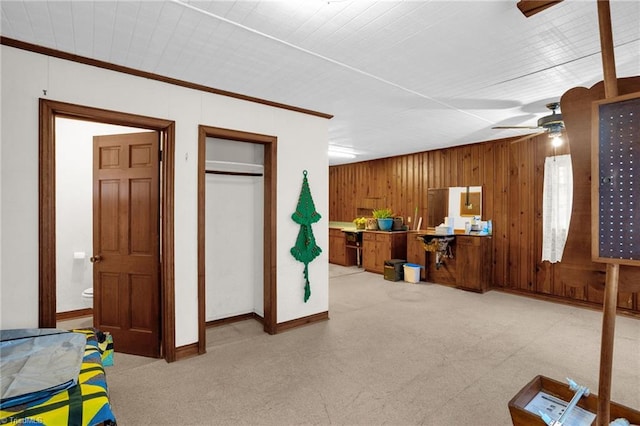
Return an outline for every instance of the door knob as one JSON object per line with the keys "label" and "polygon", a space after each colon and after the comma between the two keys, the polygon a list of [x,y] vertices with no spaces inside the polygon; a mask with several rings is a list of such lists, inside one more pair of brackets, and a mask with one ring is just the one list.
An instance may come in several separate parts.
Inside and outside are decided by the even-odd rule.
{"label": "door knob", "polygon": [[101,261],[102,259],[103,258],[99,255],[95,255],[97,256],[91,256],[90,258],[90,262],[93,263],[97,263]]}

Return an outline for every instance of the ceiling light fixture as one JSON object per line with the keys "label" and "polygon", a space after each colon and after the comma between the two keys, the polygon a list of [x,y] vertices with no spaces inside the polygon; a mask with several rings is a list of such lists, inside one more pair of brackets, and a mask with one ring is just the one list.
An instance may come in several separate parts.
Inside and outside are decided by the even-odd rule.
{"label": "ceiling light fixture", "polygon": [[328,156],[336,158],[348,158],[352,159],[356,157],[356,153],[350,148],[347,148],[334,145],[329,145],[328,152]]}
{"label": "ceiling light fixture", "polygon": [[558,147],[563,144],[562,135],[562,131],[564,127],[562,123],[553,123],[548,126],[548,136],[552,141],[552,147]]}
{"label": "ceiling light fixture", "polygon": [[563,143],[563,141],[560,135],[559,135],[552,137],[552,146],[555,148],[561,146]]}
{"label": "ceiling light fixture", "polygon": [[356,155],[355,154],[343,153],[339,152],[329,151],[328,153],[330,157],[339,158],[345,158],[352,159],[356,157]]}

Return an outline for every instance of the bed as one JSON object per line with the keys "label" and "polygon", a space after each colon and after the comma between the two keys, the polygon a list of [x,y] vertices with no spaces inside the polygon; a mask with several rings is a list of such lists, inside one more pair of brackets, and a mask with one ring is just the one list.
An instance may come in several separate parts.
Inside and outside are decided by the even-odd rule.
{"label": "bed", "polygon": [[115,425],[116,421],[109,400],[104,366],[112,364],[113,344],[110,336],[94,329],[63,330],[55,329],[0,330],[0,364],[2,396],[0,400],[0,424],[25,424],[89,426],[98,425]]}

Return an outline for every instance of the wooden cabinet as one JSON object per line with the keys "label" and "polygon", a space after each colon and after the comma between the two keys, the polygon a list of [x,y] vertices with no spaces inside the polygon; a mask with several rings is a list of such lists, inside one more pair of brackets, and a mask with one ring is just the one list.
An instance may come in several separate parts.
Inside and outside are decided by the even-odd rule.
{"label": "wooden cabinet", "polygon": [[427,253],[424,249],[423,242],[422,238],[419,236],[423,235],[418,231],[409,231],[407,234],[407,257],[406,259],[408,263],[416,264],[423,266],[420,270],[421,279],[422,281],[426,280]]}
{"label": "wooden cabinet", "polygon": [[356,255],[355,250],[349,249],[346,248],[346,239],[345,234],[340,228],[329,228],[329,263],[332,263],[344,266],[351,266],[356,264]]}
{"label": "wooden cabinet", "polygon": [[403,231],[390,232],[380,231],[365,231],[363,234],[363,256],[362,263],[365,270],[367,271],[384,274],[384,261],[392,259],[406,259],[407,251],[407,232]]}
{"label": "wooden cabinet", "polygon": [[483,236],[474,236],[460,235],[456,237],[455,247],[456,265],[456,286],[463,289],[481,292],[488,290],[491,284],[492,263],[492,238]]}

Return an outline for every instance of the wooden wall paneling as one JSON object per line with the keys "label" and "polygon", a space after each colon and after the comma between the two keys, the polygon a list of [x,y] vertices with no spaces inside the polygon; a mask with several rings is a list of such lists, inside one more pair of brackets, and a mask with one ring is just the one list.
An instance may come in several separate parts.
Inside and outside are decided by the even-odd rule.
{"label": "wooden wall paneling", "polygon": [[427,152],[428,160],[428,167],[429,167],[427,179],[428,187],[431,188],[437,188],[442,187],[442,181],[441,181],[444,177],[443,172],[439,169],[442,161],[442,151],[437,151]]}
{"label": "wooden wall paneling", "polygon": [[453,154],[455,148],[442,152],[441,159],[440,163],[438,164],[439,170],[438,172],[442,178],[440,182],[440,187],[446,187],[451,185],[450,172],[451,174],[451,157]]}
{"label": "wooden wall paneling", "polygon": [[358,200],[362,202],[364,199],[372,196],[371,192],[372,177],[371,164],[359,164],[355,171],[357,179],[362,179],[362,186],[359,191],[359,195]]}
{"label": "wooden wall paneling", "polygon": [[519,192],[521,213],[520,218],[520,252],[518,269],[520,270],[518,283],[520,289],[528,291],[534,291],[533,271],[535,266],[533,229],[534,221],[534,192],[533,188],[534,174],[534,167],[533,162],[529,160],[534,158],[534,140],[530,139],[520,144],[521,148],[519,161],[520,173],[520,188]]}
{"label": "wooden wall paneling", "polygon": [[[427,160],[429,169],[429,173],[425,177],[425,191],[428,191],[429,188],[433,188],[440,184],[436,179],[435,171],[437,166],[437,162],[436,160],[439,153],[438,151],[427,152]],[[423,207],[424,211],[422,212],[420,217],[423,217],[423,221],[425,221],[425,227],[426,229],[427,212],[429,207],[426,202],[427,198],[425,196],[424,201]]]}
{"label": "wooden wall paneling", "polygon": [[459,148],[459,155],[457,160],[459,172],[459,186],[465,186],[469,185],[472,180],[471,148],[471,147],[467,145]]}
{"label": "wooden wall paneling", "polygon": [[329,194],[333,194],[329,198],[329,217],[339,217],[337,210],[337,199],[339,196],[339,194],[336,187],[337,187],[339,181],[336,176],[340,173],[341,169],[337,168],[329,168]]}
{"label": "wooden wall paneling", "polygon": [[[413,223],[408,223],[407,221],[409,216],[414,216],[414,212],[416,207],[420,208],[423,203],[422,199],[423,187],[423,177],[424,162],[423,164],[424,154],[416,154],[414,157],[414,172],[413,179],[414,189],[411,200],[407,208],[404,219],[406,225],[413,228]],[[426,198],[426,191],[424,191],[424,198]]]}
{"label": "wooden wall paneling", "polygon": [[464,181],[462,186],[476,186],[482,184],[481,166],[482,162],[481,149],[482,144],[475,144],[471,145],[467,145],[468,149],[465,153],[465,161],[463,162],[465,166],[464,175]]}
{"label": "wooden wall paneling", "polygon": [[379,160],[375,160],[371,162],[370,161],[368,173],[369,172],[368,180],[369,184],[367,190],[367,197],[373,197],[377,196],[377,191],[378,179],[381,178],[378,174],[376,170],[377,168],[377,164],[379,164]]}
{"label": "wooden wall paneling", "polygon": [[[383,203],[405,218],[412,216],[412,230],[420,216],[426,222],[427,202],[426,193],[428,188],[482,184],[483,188],[483,218],[493,220],[493,286],[553,295],[566,299],[585,300],[594,304],[602,304],[602,290],[598,283],[604,282],[604,269],[601,265],[575,255],[575,251],[585,251],[583,246],[590,245],[590,236],[583,237],[585,233],[582,224],[575,226],[572,245],[568,242],[562,262],[551,265],[542,265],[540,261],[541,249],[541,202],[544,157],[551,154],[546,136],[542,134],[533,140],[511,143],[515,138],[485,142],[477,144],[339,166],[332,166],[330,172],[330,220],[351,221],[364,200]],[[620,286],[631,288],[640,287],[640,269],[622,265],[620,275]],[[620,292],[618,303],[620,309],[638,311],[638,290]],[[590,192],[590,168],[581,166],[572,153],[575,180],[577,174],[584,173],[577,179],[586,183]],[[574,197],[573,211],[590,212],[589,200]],[[447,269],[433,272],[437,275],[447,275]],[[564,151],[558,150],[556,154],[567,153],[569,146]],[[417,206],[419,210],[418,217],[414,214]],[[455,261],[447,267],[455,267]],[[571,152],[574,144],[571,140]]]}
{"label": "wooden wall paneling", "polygon": [[406,155],[398,157],[395,157],[395,176],[392,176],[391,184],[393,188],[392,194],[394,195],[394,199],[392,201],[392,209],[394,212],[401,211],[406,201],[405,193],[406,179],[406,167],[408,157]]}
{"label": "wooden wall paneling", "polygon": [[384,167],[382,169],[385,177],[383,181],[383,186],[379,188],[379,193],[387,193],[387,200],[385,206],[392,208],[394,200],[397,195],[395,190],[395,184],[397,173],[396,167],[397,165],[397,160],[390,158],[384,159]]}
{"label": "wooden wall paneling", "polygon": [[[402,159],[397,157],[386,159],[389,166],[385,169],[389,171],[387,179],[386,188],[387,194],[390,194],[387,204],[392,210],[398,207],[402,202],[402,196],[400,188],[401,187],[402,171]],[[404,156],[401,158],[407,158]]]}
{"label": "wooden wall paneling", "polygon": [[510,223],[509,248],[509,287],[527,291],[533,291],[533,271],[535,264],[533,256],[533,162],[530,160],[533,156],[531,139],[510,144],[510,157],[509,196],[508,212]]}
{"label": "wooden wall paneling", "polygon": [[443,150],[438,152],[438,154],[434,160],[436,168],[434,178],[436,182],[436,187],[446,187],[449,183],[449,160],[452,149],[450,150]]}
{"label": "wooden wall paneling", "polygon": [[520,225],[520,206],[519,193],[520,187],[519,183],[520,179],[519,156],[520,147],[521,143],[509,145],[509,171],[510,171],[508,183],[508,201],[507,210],[509,221],[509,240],[507,249],[508,257],[508,265],[506,281],[507,288],[517,288],[519,276],[518,266],[520,262],[519,256],[520,252],[519,250],[521,234]]}
{"label": "wooden wall paneling", "polygon": [[509,179],[510,172],[508,160],[509,160],[509,144],[503,141],[493,145],[494,151],[494,167],[493,182],[488,187],[487,196],[492,196],[493,200],[493,212],[492,216],[493,226],[494,262],[494,286],[503,287],[507,285],[508,263],[509,234],[511,229],[509,220],[508,209],[508,201]]}
{"label": "wooden wall paneling", "polygon": [[414,154],[408,156],[406,166],[406,174],[407,178],[406,185],[406,199],[402,210],[400,216],[402,216],[405,223],[409,213],[412,209],[412,207],[417,201],[416,193],[419,187],[416,177],[420,169],[416,165],[416,160],[417,156]]}
{"label": "wooden wall paneling", "polygon": [[534,186],[534,193],[536,197],[534,223],[534,244],[536,256],[536,272],[535,291],[539,293],[550,294],[553,292],[553,268],[550,262],[541,260],[542,248],[543,212],[543,202],[544,174],[546,158],[554,154],[549,138],[545,134],[535,138],[536,150],[534,160],[535,177]]}
{"label": "wooden wall paneling", "polygon": [[353,175],[354,169],[352,168],[348,168],[343,171],[342,188],[339,189],[342,195],[340,201],[342,208],[341,214],[344,219],[344,221],[348,221],[350,217],[354,215],[353,213],[349,214],[352,209],[353,205],[350,205],[349,200],[356,198],[357,189],[354,183]]}
{"label": "wooden wall paneling", "polygon": [[345,169],[341,168],[330,168],[329,175],[329,189],[330,193],[329,202],[330,209],[329,216],[334,217],[338,220],[341,220],[341,212],[339,207],[341,203],[342,196],[343,196],[340,186],[342,182],[342,176],[344,173]]}
{"label": "wooden wall paneling", "polygon": [[[452,149],[440,151],[439,154],[440,154],[436,160],[437,162],[437,171],[436,180],[438,180],[438,187],[444,188],[450,185],[450,158],[453,148]],[[437,179],[439,175],[440,179]]]}
{"label": "wooden wall paneling", "polygon": [[335,178],[334,176],[335,181],[332,186],[332,194],[336,195],[332,197],[329,197],[336,201],[333,203],[333,207],[336,209],[337,217],[340,218],[341,214],[340,207],[342,203],[342,197],[344,197],[344,194],[340,185],[344,185],[344,181],[343,177],[345,173],[346,169],[335,169]]}
{"label": "wooden wall paneling", "polygon": [[[406,207],[404,219],[404,223],[412,229],[414,223],[408,224],[407,221],[408,216],[414,216],[414,211],[417,206],[419,210],[423,203],[421,193],[423,186],[423,156],[420,152],[413,155],[413,173],[412,178],[413,190],[409,201]],[[426,197],[426,190],[425,192],[425,199]]]}
{"label": "wooden wall paneling", "polygon": [[345,206],[348,206],[344,213],[345,220],[352,220],[356,217],[360,217],[358,210],[360,202],[365,198],[367,188],[368,176],[366,173],[367,169],[362,164],[358,164],[357,167],[353,167],[349,168],[349,176],[353,190],[353,197],[347,200],[344,200]]}
{"label": "wooden wall paneling", "polygon": [[447,159],[446,150],[440,150],[433,153],[432,157],[433,165],[433,175],[431,176],[432,182],[430,182],[430,187],[438,188],[445,187],[445,179],[447,178],[445,174],[446,171],[443,165]]}
{"label": "wooden wall paneling", "polygon": [[412,182],[411,178],[413,171],[410,169],[413,167],[412,156],[408,155],[404,156],[404,160],[402,164],[402,183],[401,188],[399,188],[401,192],[402,202],[398,209],[399,216],[404,216],[408,206],[410,198],[410,193],[412,190]]}
{"label": "wooden wall paneling", "polygon": [[[482,216],[483,220],[492,220],[492,225],[494,220],[494,211],[493,207],[494,201],[494,190],[495,192],[493,173],[494,175],[494,163],[495,161],[493,153],[492,145],[488,143],[478,144],[478,170],[479,178],[478,183],[483,187],[482,196]],[[492,239],[490,250],[491,268],[491,274],[488,279],[489,283],[489,287],[493,287],[495,280],[494,274],[495,266],[495,246]]]}
{"label": "wooden wall paneling", "polygon": [[336,210],[338,220],[340,220],[342,215],[341,207],[343,202],[344,193],[343,188],[345,184],[344,176],[346,172],[346,169],[336,169],[335,177],[336,181],[333,185],[332,190],[332,194],[334,194],[333,198],[336,202],[332,204]]}
{"label": "wooden wall paneling", "polygon": [[445,186],[461,186],[460,182],[461,180],[459,174],[458,161],[458,157],[460,153],[460,148],[456,147],[450,151],[449,162],[449,167],[448,180]]}

